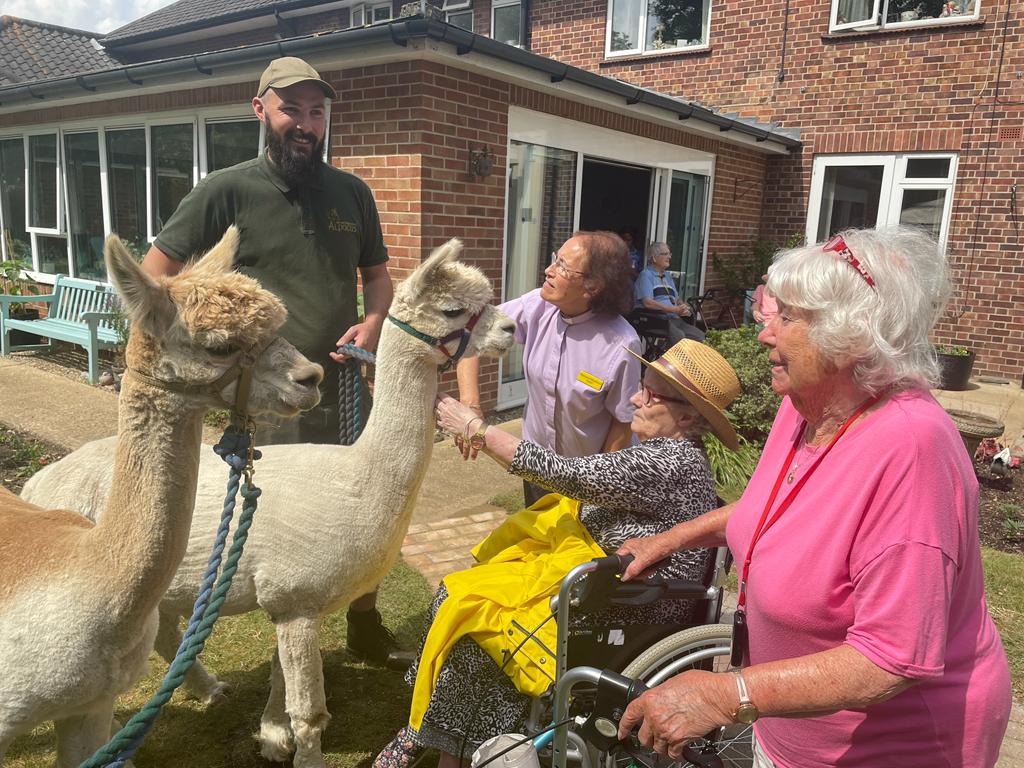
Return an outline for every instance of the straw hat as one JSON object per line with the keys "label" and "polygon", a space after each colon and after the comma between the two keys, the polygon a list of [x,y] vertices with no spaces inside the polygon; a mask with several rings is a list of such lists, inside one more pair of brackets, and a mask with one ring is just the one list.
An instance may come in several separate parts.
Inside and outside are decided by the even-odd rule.
{"label": "straw hat", "polygon": [[643,364],[654,369],[709,422],[715,435],[730,449],[738,450],[739,444],[737,434],[723,411],[741,392],[740,383],[731,365],[715,350],[705,344],[689,339],[684,339],[669,349],[656,361],[650,362],[626,349]]}

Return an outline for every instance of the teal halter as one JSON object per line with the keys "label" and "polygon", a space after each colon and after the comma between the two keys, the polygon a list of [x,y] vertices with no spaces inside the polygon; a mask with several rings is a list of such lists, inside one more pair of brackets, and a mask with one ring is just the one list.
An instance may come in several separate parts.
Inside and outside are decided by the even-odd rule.
{"label": "teal halter", "polygon": [[[473,329],[483,313],[482,309],[471,317],[466,326],[441,338],[428,335],[416,329],[407,323],[398,319],[393,315],[389,314],[388,319],[404,331],[431,346],[439,349],[448,359],[439,370],[443,373],[451,369],[461,358],[465,353]],[[449,352],[446,345],[459,338],[459,345],[454,355]]]}

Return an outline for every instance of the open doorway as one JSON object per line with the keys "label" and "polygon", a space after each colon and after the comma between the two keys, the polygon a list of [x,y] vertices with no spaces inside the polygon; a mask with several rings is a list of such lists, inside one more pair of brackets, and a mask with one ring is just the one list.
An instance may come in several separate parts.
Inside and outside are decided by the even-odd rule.
{"label": "open doorway", "polygon": [[653,169],[639,166],[584,157],[579,222],[579,228],[583,230],[608,230],[616,232],[631,230],[637,248],[643,253],[649,239],[647,231]]}

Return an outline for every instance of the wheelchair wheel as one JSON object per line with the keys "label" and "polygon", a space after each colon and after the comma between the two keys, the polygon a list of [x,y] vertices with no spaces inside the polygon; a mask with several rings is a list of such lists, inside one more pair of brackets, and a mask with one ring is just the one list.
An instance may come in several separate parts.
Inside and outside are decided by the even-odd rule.
{"label": "wheelchair wheel", "polygon": [[[669,636],[649,648],[623,669],[622,674],[628,677],[638,678],[650,686],[659,684],[666,679],[689,669],[700,669],[722,673],[730,669],[732,627],[726,623],[693,627]],[[751,741],[753,726],[737,724],[720,728],[712,745],[726,768],[748,768],[753,765]],[[626,768],[633,760],[628,755],[603,755],[604,768]],[[650,764],[659,768],[691,768],[694,764],[674,762],[667,757],[652,754]]]}

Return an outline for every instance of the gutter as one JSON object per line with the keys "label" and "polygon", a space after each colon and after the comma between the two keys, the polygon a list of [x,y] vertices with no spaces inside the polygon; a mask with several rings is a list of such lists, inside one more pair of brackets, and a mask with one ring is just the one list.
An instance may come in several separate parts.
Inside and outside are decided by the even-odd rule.
{"label": "gutter", "polygon": [[29,103],[38,109],[48,99],[80,97],[86,92],[94,99],[103,96],[103,89],[123,91],[126,85],[159,85],[163,82],[180,88],[182,75],[252,74],[249,69],[281,56],[311,56],[337,53],[345,47],[389,41],[403,47],[416,40],[429,40],[454,46],[458,55],[478,53],[548,75],[552,83],[568,81],[623,98],[627,105],[643,104],[677,115],[679,120],[694,118],[718,127],[721,132],[731,131],[754,138],[757,142],[771,141],[792,150],[803,146],[799,139],[747,121],[734,119],[706,108],[587,71],[432,19],[414,18],[382,25],[286,39],[239,48],[129,65],[107,70],[0,87],[0,108]]}

